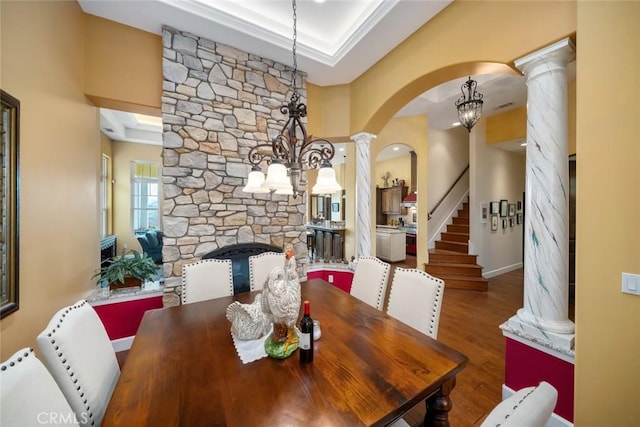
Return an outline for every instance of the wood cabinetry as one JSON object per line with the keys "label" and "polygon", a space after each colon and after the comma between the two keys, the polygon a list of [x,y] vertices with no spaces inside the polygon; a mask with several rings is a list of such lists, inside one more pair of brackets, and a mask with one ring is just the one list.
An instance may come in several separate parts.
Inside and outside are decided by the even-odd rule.
{"label": "wood cabinetry", "polygon": [[406,197],[407,193],[407,187],[390,187],[388,188],[377,189],[380,193],[380,207],[381,213],[386,215],[393,214],[401,214],[401,206],[402,200]]}

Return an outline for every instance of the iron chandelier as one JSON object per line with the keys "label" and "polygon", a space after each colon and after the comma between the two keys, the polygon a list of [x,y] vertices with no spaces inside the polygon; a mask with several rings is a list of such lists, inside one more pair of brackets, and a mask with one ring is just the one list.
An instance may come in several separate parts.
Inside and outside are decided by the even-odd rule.
{"label": "iron chandelier", "polygon": [[[248,160],[253,166],[249,174],[247,184],[242,191],[253,193],[266,193],[275,190],[275,194],[292,195],[296,197],[300,194],[299,187],[302,173],[303,165],[313,169],[319,167],[317,181],[312,190],[312,194],[325,194],[334,193],[342,190],[335,177],[335,173],[330,162],[335,153],[335,148],[329,140],[323,139],[314,139],[309,135],[302,120],[307,114],[307,106],[300,101],[300,96],[296,88],[297,70],[296,44],[297,40],[297,14],[296,1],[293,0],[293,68],[291,88],[292,94],[289,102],[280,108],[281,113],[288,114],[288,119],[278,135],[274,138],[270,144],[258,144],[249,151]],[[266,178],[261,170],[260,165],[264,160],[269,164]]]}
{"label": "iron chandelier", "polygon": [[458,113],[460,123],[470,132],[473,127],[481,117],[483,101],[482,102],[483,95],[477,91],[477,81],[472,80],[470,75],[468,79],[461,87],[462,95],[455,103]]}

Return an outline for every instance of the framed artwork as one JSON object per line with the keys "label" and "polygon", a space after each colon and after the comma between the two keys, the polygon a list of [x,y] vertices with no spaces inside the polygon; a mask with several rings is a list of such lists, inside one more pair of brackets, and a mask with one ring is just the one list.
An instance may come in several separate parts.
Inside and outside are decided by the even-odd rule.
{"label": "framed artwork", "polygon": [[499,202],[495,201],[497,202],[490,202],[490,214],[499,214]]}
{"label": "framed artwork", "polygon": [[510,227],[514,227],[515,218],[511,217],[510,219],[509,217],[509,225]]}
{"label": "framed artwork", "polygon": [[504,199],[503,199],[501,200],[500,201],[500,217],[507,217],[508,215],[508,200]]}
{"label": "framed artwork", "polygon": [[518,213],[516,217],[516,220],[517,224],[522,224],[523,216],[523,214],[522,213]]}
{"label": "framed artwork", "polygon": [[516,210],[516,204],[509,204],[508,207],[508,216],[511,217],[515,216]]}
{"label": "framed artwork", "polygon": [[488,204],[484,203],[485,204],[481,204],[481,218],[480,222],[483,223],[487,223],[488,221],[488,217],[489,213],[488,212],[489,208]]}
{"label": "framed artwork", "polygon": [[507,224],[508,224],[507,218],[503,218],[502,221],[502,228],[505,229],[507,228]]}
{"label": "framed artwork", "polygon": [[339,203],[332,203],[332,212],[339,212]]}
{"label": "framed artwork", "polygon": [[521,201],[517,201],[517,210],[520,211],[522,210],[522,203]]}
{"label": "framed artwork", "polygon": [[491,214],[491,231],[497,231],[498,227],[498,216],[497,214],[493,214],[492,216]]}
{"label": "framed artwork", "polygon": [[0,190],[0,198],[2,202],[2,215],[0,215],[0,228],[2,238],[0,242],[1,255],[0,270],[0,293],[1,297],[0,308],[0,319],[18,310],[18,296],[19,292],[18,271],[18,261],[19,247],[18,243],[19,217],[19,145],[20,101],[0,89],[0,102],[1,106],[0,123],[1,134],[0,151],[0,157],[3,163]]}

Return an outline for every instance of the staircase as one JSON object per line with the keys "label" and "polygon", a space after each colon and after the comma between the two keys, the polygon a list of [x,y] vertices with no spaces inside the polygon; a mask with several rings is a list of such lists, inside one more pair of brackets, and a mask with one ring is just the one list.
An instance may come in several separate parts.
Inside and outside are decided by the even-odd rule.
{"label": "staircase", "polygon": [[435,242],[435,249],[429,250],[429,263],[425,263],[425,271],[433,276],[444,280],[446,288],[484,291],[488,291],[488,281],[482,277],[482,267],[476,263],[477,255],[468,255],[469,225],[469,204],[465,202],[462,209],[458,210],[457,216],[453,217],[453,223],[448,225],[446,232],[442,232],[441,239]]}

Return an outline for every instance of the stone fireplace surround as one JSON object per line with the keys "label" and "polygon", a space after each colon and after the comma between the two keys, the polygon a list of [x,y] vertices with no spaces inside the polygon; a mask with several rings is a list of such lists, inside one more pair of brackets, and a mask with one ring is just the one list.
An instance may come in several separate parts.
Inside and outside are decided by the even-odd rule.
{"label": "stone fireplace surround", "polygon": [[[163,27],[163,93],[162,97],[163,141],[163,211],[165,296],[173,293],[174,297],[164,299],[175,301],[183,264],[196,261],[206,254],[220,248],[243,243],[264,243],[282,248],[288,244],[293,245],[298,263],[299,276],[306,276],[307,253],[305,224],[306,192],[296,198],[272,193],[256,194],[242,192],[251,166],[247,160],[248,151],[257,144],[270,142],[279,132],[288,117],[279,110],[288,98],[292,75],[292,68],[271,60],[168,27]],[[304,85],[298,90],[303,100],[307,97]],[[306,191],[306,178],[304,173],[300,187]]]}

